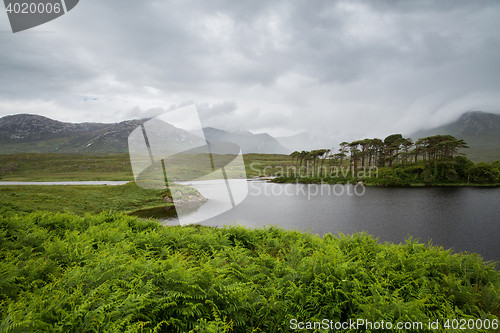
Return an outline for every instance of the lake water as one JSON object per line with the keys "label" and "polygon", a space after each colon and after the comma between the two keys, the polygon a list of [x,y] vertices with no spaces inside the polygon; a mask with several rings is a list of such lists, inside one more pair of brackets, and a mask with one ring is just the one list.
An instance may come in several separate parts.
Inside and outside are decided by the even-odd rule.
{"label": "lake water", "polygon": [[[251,227],[258,227],[266,225],[278,225],[286,229],[308,230],[319,235],[343,233],[347,234],[364,231],[378,238],[380,242],[387,241],[397,243],[404,242],[405,237],[412,236],[423,242],[431,240],[433,244],[453,249],[457,252],[465,251],[478,253],[486,260],[500,261],[500,187],[355,187],[351,185],[326,185],[278,184],[255,181],[248,181],[249,193],[246,199],[233,209],[213,218],[204,221],[200,224],[211,226],[229,225],[235,223]],[[167,224],[175,224],[175,212],[168,211],[163,221]]]}

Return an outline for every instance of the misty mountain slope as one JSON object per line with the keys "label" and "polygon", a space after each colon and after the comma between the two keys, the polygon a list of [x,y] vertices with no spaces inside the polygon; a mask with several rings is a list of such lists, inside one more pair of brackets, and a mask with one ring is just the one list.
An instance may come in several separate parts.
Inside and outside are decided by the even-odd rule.
{"label": "misty mountain slope", "polygon": [[128,149],[127,138],[131,131],[144,122],[144,120],[137,120],[125,121],[114,124],[88,123],[69,123],[57,121],[46,117],[35,115],[23,114],[19,115],[7,116],[0,118],[0,153],[36,152],[43,153],[126,153]]}
{"label": "misty mountain slope", "polygon": [[[46,117],[35,115],[21,114],[19,115],[7,116],[0,118],[0,154],[29,152],[42,153],[70,153],[91,154],[128,153],[128,137],[133,130],[149,119],[124,121],[112,124],[90,123],[84,123],[76,124],[57,121]],[[255,134],[245,131],[229,132],[212,128],[205,128],[204,133],[208,141],[217,142],[230,142],[239,145],[244,153],[260,153],[289,154],[290,150],[280,145],[278,141],[268,134]],[[191,133],[172,126],[163,139],[164,143],[178,150],[182,149],[182,142],[188,143],[194,140]]]}
{"label": "misty mountain slope", "polygon": [[409,136],[415,140],[419,138],[435,135],[443,134],[451,135],[464,140],[470,148],[461,150],[467,157],[476,162],[484,161],[489,162],[500,160],[500,115],[478,111],[471,111],[465,113],[456,121],[449,124],[429,129],[418,131]]}
{"label": "misty mountain slope", "polygon": [[317,139],[313,138],[309,133],[305,132],[300,133],[292,136],[284,137],[278,137],[276,138],[280,144],[286,147],[292,151],[312,150],[322,146]]}
{"label": "misty mountain slope", "polygon": [[106,128],[106,124],[92,123],[86,123],[76,124],[57,121],[43,116],[28,114],[21,114],[17,115],[5,116],[0,119],[0,142],[25,142],[49,139],[53,139],[72,135],[75,133],[88,133]]}
{"label": "misty mountain slope", "polygon": [[230,132],[209,127],[203,129],[206,139],[210,142],[229,142],[237,144],[241,149],[243,154],[250,153],[282,154],[289,154],[290,150],[282,145],[274,138],[267,133],[259,134],[254,134],[244,131]]}
{"label": "misty mountain slope", "polygon": [[109,124],[100,130],[84,134],[71,137],[69,141],[57,150],[59,152],[68,153],[75,152],[74,149],[78,153],[128,153],[128,137],[133,130],[142,124],[145,120],[131,120],[113,124]]}

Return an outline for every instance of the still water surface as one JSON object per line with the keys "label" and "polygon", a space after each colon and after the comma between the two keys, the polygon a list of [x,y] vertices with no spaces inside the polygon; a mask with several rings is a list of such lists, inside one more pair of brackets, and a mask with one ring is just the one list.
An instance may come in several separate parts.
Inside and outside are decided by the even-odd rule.
{"label": "still water surface", "polygon": [[[410,235],[424,243],[431,240],[433,244],[453,249],[457,252],[465,251],[478,253],[486,260],[500,261],[500,187],[359,187],[355,189],[352,185],[314,185],[278,184],[253,181],[249,183],[249,194],[244,201],[233,209],[213,218],[203,221],[202,225],[221,226],[235,223],[251,227],[258,227],[266,225],[278,225],[286,229],[308,230],[319,235],[342,233],[347,234],[364,231],[376,237],[382,242],[387,241],[399,243]],[[164,220],[167,224],[175,224],[175,218],[170,211]]]}

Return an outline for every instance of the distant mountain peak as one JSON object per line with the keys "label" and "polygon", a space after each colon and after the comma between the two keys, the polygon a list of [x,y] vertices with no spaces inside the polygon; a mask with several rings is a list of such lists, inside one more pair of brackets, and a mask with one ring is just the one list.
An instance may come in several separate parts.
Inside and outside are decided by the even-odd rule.
{"label": "distant mountain peak", "polygon": [[33,114],[16,114],[14,115],[8,115],[1,118],[0,117],[0,121],[4,122],[9,121],[17,121],[22,120],[37,119],[41,120],[56,121],[47,117],[39,115]]}
{"label": "distant mountain peak", "polygon": [[500,115],[485,112],[481,111],[470,111],[463,114],[456,122],[460,129],[460,132],[456,134],[459,136],[465,135],[469,135],[478,136],[489,132],[496,131],[500,131]]}
{"label": "distant mountain peak", "polygon": [[253,135],[255,134],[251,132],[246,130],[231,129],[231,130],[228,131],[228,132],[236,134],[247,135]]}
{"label": "distant mountain peak", "polygon": [[5,116],[0,119],[0,140],[31,141],[35,141],[49,138],[53,138],[70,135],[75,132],[90,132],[101,128],[105,126],[104,124],[88,123],[77,124],[58,121],[43,116],[31,114],[19,114],[15,115]]}
{"label": "distant mountain peak", "polygon": [[317,149],[317,148],[322,146],[318,139],[307,132],[304,131],[297,134],[291,136],[283,137],[277,137],[277,140],[284,146],[288,148],[292,151],[299,150],[297,151]]}
{"label": "distant mountain peak", "polygon": [[452,135],[457,138],[462,139],[467,143],[470,148],[463,151],[469,158],[476,162],[483,161],[487,161],[492,162],[500,159],[500,115],[481,111],[470,111],[464,113],[455,121],[445,125],[416,132],[409,136],[415,140],[421,138],[436,135]]}
{"label": "distant mountain peak", "polygon": [[109,124],[97,123],[76,123],[62,122],[39,115],[27,114],[17,114],[0,118],[0,153],[25,152],[36,152],[45,153],[49,152],[68,153],[125,153],[127,149],[127,138],[131,131],[145,121],[139,120],[132,120]]}
{"label": "distant mountain peak", "polygon": [[[43,116],[30,114],[20,114],[16,115],[0,117],[0,153],[29,152],[52,153],[128,153],[128,137],[132,131],[149,119],[137,119],[105,124],[99,123],[70,123],[54,120]],[[241,148],[243,153],[289,154],[289,150],[281,145],[276,139],[266,133],[254,134],[248,131],[235,131],[231,132],[212,128],[203,128],[207,140],[214,142],[230,142],[238,144]]]}
{"label": "distant mountain peak", "polygon": [[256,134],[246,131],[227,131],[218,129],[211,127],[204,127],[203,131],[206,139],[211,142],[231,142],[239,145],[243,153],[255,153],[278,154],[288,154],[290,153],[289,149],[280,144],[274,137],[266,133]]}

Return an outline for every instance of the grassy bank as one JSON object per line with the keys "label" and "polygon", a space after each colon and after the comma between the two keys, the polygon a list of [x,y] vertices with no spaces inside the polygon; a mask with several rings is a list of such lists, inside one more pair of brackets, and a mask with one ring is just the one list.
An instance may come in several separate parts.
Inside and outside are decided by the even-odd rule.
{"label": "grassy bank", "polygon": [[[192,226],[163,228],[157,224],[118,214],[105,213],[82,216],[38,212],[27,215],[0,217],[0,332],[62,331],[67,332],[189,332],[290,332],[290,320],[307,321],[362,319],[371,321],[418,322],[440,321],[441,325],[448,319],[498,320],[500,313],[500,273],[476,255],[454,254],[439,248],[409,240],[404,244],[382,244],[365,234],[316,237],[308,233],[271,228],[250,230],[242,227],[213,228]],[[432,332],[425,326],[417,332]],[[359,332],[365,329],[343,331]]]}
{"label": "grassy bank", "polygon": [[38,211],[59,212],[68,212],[83,215],[86,213],[97,213],[110,210],[128,213],[140,209],[144,209],[156,207],[165,207],[173,204],[167,202],[163,199],[171,193],[167,190],[157,190],[143,189],[139,187],[133,182],[127,184],[119,186],[108,186],[104,185],[88,186],[69,186],[65,185],[47,186],[9,186],[0,186],[0,201],[2,204],[0,211],[9,212],[34,212]]}
{"label": "grassy bank", "polygon": [[131,168],[128,154],[118,155],[82,155],[60,154],[44,154],[24,153],[22,154],[0,154],[0,176],[2,181],[62,181],[85,180],[112,180],[116,181],[127,180],[133,180],[133,176]]}
{"label": "grassy bank", "polygon": [[250,154],[245,154],[244,157],[245,164],[247,175],[250,178],[256,176],[267,176],[274,175],[279,172],[283,170],[284,166],[289,165],[290,163],[290,157],[287,155],[273,154],[259,154],[254,153]]}
{"label": "grassy bank", "polygon": [[366,186],[412,186],[416,187],[433,186],[439,187],[441,186],[462,187],[466,186],[477,187],[493,187],[500,186],[499,183],[484,184],[480,183],[466,182],[439,181],[430,183],[420,182],[400,181],[392,179],[369,178],[359,177],[278,177],[271,179],[272,182],[279,183],[317,184],[352,184],[354,185],[361,181]]}
{"label": "grassy bank", "polygon": [[[20,154],[0,154],[0,181],[63,181],[86,180],[109,180],[118,181],[133,180],[133,175],[128,154],[116,155],[83,155],[61,154],[47,154],[24,153]],[[281,165],[289,163],[289,156],[276,154],[246,154],[243,156],[248,178],[249,177],[273,174],[280,170]]]}
{"label": "grassy bank", "polygon": [[416,164],[410,164],[406,166],[398,165],[390,167],[377,167],[355,170],[348,167],[314,168],[297,174],[294,167],[283,170],[274,181],[278,183],[313,183],[344,184],[348,183],[353,184],[360,182],[369,186],[500,186],[500,171],[498,163],[478,163],[476,166],[473,162],[462,156],[458,156],[452,161],[436,163],[430,165],[421,162]]}

